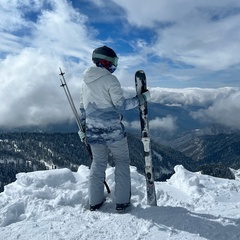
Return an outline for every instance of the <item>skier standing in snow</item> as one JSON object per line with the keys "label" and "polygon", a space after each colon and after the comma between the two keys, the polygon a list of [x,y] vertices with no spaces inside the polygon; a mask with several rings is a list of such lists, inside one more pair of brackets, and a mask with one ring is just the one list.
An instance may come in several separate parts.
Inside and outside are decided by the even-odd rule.
{"label": "skier standing in snow", "polygon": [[111,74],[116,70],[118,63],[118,58],[115,52],[109,47],[103,46],[94,50],[92,54],[92,59],[96,66],[88,67],[83,74],[83,83],[80,96],[80,112],[82,124],[85,131],[78,131],[79,135],[82,141],[86,138],[92,149],[93,159],[90,171],[89,184],[88,190],[90,210],[93,211],[101,207],[104,201],[104,188],[105,172],[108,160],[108,151],[110,150],[114,158],[115,164],[115,188],[116,210],[121,211],[130,205],[131,189],[130,170],[129,166],[130,162],[129,153],[125,129],[122,123],[122,118],[120,111],[134,108],[151,98],[148,90],[140,96],[127,99],[123,98],[123,92],[117,77]]}

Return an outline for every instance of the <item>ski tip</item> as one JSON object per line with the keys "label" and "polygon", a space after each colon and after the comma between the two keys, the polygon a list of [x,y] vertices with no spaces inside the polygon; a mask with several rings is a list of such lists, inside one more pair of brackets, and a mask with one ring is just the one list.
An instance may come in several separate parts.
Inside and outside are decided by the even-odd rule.
{"label": "ski tip", "polygon": [[135,78],[146,79],[146,75],[144,71],[142,70],[138,70],[137,72],[136,70],[135,77]]}

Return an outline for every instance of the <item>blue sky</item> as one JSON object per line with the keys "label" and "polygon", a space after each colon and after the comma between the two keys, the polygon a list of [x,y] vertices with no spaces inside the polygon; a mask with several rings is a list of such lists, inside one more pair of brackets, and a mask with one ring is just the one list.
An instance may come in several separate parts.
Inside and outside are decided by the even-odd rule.
{"label": "blue sky", "polygon": [[[119,68],[115,75],[123,78],[133,76],[135,71],[139,69],[145,70],[149,79],[149,85],[153,87],[210,87],[239,86],[239,59],[240,48],[239,44],[240,36],[240,3],[236,0],[222,0],[202,1],[180,0],[182,1],[154,0],[145,1],[133,0],[129,1],[123,0],[55,0],[13,1],[1,0],[1,6],[1,55],[2,61],[8,54],[19,54],[24,49],[33,48],[37,51],[48,47],[49,55],[53,54],[61,58],[65,57],[66,61],[83,62],[84,66],[90,64],[89,59],[92,51],[96,46],[107,45],[115,49],[120,58]],[[123,80],[123,85],[132,85],[127,82]],[[67,39],[69,32],[71,38]]]}
{"label": "blue sky", "polygon": [[[217,94],[211,91],[211,96],[204,94],[213,100],[219,94],[223,96],[221,89],[227,87],[225,91],[230,92],[229,88],[239,88],[240,52],[240,0],[213,0],[209,1],[199,0],[150,0],[146,1],[138,0],[10,0],[1,0],[0,5],[0,69],[2,82],[0,88],[0,102],[5,104],[0,106],[0,115],[5,117],[0,120],[0,124],[9,123],[15,119],[22,119],[22,123],[36,124],[53,122],[57,119],[66,119],[61,110],[64,96],[58,87],[59,83],[58,71],[60,66],[65,72],[74,98],[78,101],[82,73],[87,67],[92,65],[91,56],[92,51],[99,46],[106,45],[114,49],[119,57],[119,65],[115,73],[124,88],[130,88],[134,86],[134,75],[136,70],[143,69],[147,75],[149,88],[166,89],[174,94],[176,89],[187,98],[198,96],[202,103],[202,98],[197,91],[184,91],[188,88],[216,89]],[[161,101],[157,95],[152,98]],[[16,108],[14,116],[11,111]],[[25,112],[21,106],[26,106]]]}

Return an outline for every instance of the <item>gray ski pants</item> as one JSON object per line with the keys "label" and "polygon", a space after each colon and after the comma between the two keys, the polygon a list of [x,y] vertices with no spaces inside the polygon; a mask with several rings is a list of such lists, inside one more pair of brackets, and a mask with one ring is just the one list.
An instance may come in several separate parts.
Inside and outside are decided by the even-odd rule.
{"label": "gray ski pants", "polygon": [[89,205],[96,205],[102,202],[104,198],[104,189],[105,171],[107,166],[108,160],[108,154],[110,150],[114,158],[115,164],[115,196],[117,204],[126,203],[130,202],[131,186],[130,171],[129,164],[130,166],[129,148],[128,150],[127,137],[121,140],[107,145],[101,144],[92,144],[91,146],[93,157],[93,159],[90,171],[89,184],[88,190],[89,196]]}

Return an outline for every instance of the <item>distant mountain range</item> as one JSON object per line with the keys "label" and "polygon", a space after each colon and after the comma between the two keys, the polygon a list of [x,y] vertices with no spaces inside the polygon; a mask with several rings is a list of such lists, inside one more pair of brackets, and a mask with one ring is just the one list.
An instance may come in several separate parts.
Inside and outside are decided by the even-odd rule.
{"label": "distant mountain range", "polygon": [[[173,131],[166,131],[162,128],[151,128],[152,152],[156,180],[165,180],[173,174],[174,165],[181,164],[190,171],[200,171],[203,173],[219,177],[234,178],[229,168],[240,169],[240,132],[236,130],[230,129],[219,125],[202,122],[191,117],[191,112],[200,109],[200,107],[194,107],[170,106],[154,103],[149,103],[149,120],[160,119],[170,115],[175,118],[176,129]],[[15,177],[16,173],[22,171],[31,171],[55,167],[68,167],[75,172],[80,164],[90,165],[89,158],[84,146],[80,141],[77,134],[77,124],[73,121],[50,125],[46,127],[30,127],[18,129],[0,129],[0,184],[1,190],[4,184],[11,182]],[[131,128],[131,124],[126,124],[128,133],[131,161],[131,165],[135,165],[140,173],[144,173],[143,147],[140,138],[140,128]],[[127,123],[139,121],[139,116],[138,109],[135,109],[123,112],[124,120]],[[110,164],[114,165],[110,155]]]}
{"label": "distant mountain range", "polygon": [[[90,166],[90,159],[85,147],[78,137],[77,133],[40,133],[17,132],[13,133],[0,133],[0,190],[3,190],[3,186],[15,180],[15,175],[19,172],[27,172],[32,171],[67,167],[73,171],[77,171],[78,167],[82,164]],[[187,169],[191,171],[201,171],[210,175],[229,178],[233,178],[233,175],[227,166],[232,165],[230,157],[226,165],[225,164],[221,164],[217,161],[211,161],[211,166],[206,167],[206,161],[198,162],[185,154],[170,147],[158,143],[153,140],[152,143],[152,157],[155,175],[155,180],[159,181],[168,179],[174,172],[174,166],[181,164]],[[131,165],[136,166],[139,173],[144,173],[144,163],[143,146],[139,136],[128,132],[129,147],[130,151]],[[109,160],[109,164],[114,167],[114,162],[110,153]]]}
{"label": "distant mountain range", "polygon": [[203,164],[218,164],[220,163],[232,168],[236,169],[240,169],[240,132],[236,131],[232,132],[232,131],[222,126],[212,125],[205,128],[187,132],[181,134],[180,136],[169,143],[170,146],[179,151],[192,158],[196,162]]}

